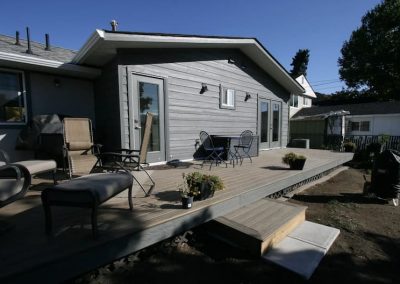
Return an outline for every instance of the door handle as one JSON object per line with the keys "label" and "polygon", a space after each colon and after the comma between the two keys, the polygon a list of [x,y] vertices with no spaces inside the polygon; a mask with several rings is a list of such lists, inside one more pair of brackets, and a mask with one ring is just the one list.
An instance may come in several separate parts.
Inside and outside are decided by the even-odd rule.
{"label": "door handle", "polygon": [[141,126],[135,126],[135,129],[141,129]]}

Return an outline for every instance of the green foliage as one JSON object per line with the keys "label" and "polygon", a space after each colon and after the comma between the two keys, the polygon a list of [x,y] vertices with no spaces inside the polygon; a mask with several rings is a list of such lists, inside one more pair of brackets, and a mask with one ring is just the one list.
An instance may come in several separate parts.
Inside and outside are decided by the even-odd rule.
{"label": "green foliage", "polygon": [[285,164],[289,165],[296,160],[306,160],[306,157],[302,155],[298,155],[293,152],[291,152],[286,154],[285,154],[283,158],[282,157],[282,162]]}
{"label": "green foliage", "polygon": [[338,61],[340,78],[346,82],[347,86],[353,90],[360,91],[367,91],[371,93],[387,99],[400,99],[400,0],[385,0],[363,16],[361,26],[352,33],[350,39],[344,43],[341,51],[342,55]]}
{"label": "green foliage", "polygon": [[211,185],[211,190],[215,191],[224,189],[224,185],[223,182],[219,176],[203,174],[199,172],[194,172],[186,174],[182,174],[183,178],[183,182],[178,188],[180,193],[182,197],[196,196],[200,194],[201,184],[205,182]]}
{"label": "green foliage", "polygon": [[309,49],[299,49],[296,54],[292,59],[291,67],[292,66],[293,66],[292,70],[290,72],[293,78],[297,78],[298,76],[302,75],[306,76],[309,59]]}
{"label": "green foliage", "polygon": [[345,152],[355,152],[355,151],[357,147],[355,143],[348,141],[347,141],[343,143],[343,145]]}

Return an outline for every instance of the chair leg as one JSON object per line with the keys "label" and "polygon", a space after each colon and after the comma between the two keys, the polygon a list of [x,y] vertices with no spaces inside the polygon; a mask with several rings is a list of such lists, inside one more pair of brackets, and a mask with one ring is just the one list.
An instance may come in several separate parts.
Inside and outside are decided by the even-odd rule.
{"label": "chair leg", "polygon": [[52,173],[54,186],[55,185],[59,184],[58,183],[56,177],[57,169],[55,169]]}
{"label": "chair leg", "polygon": [[128,192],[128,197],[129,207],[130,211],[133,211],[132,195],[132,192],[133,184],[129,187]]}

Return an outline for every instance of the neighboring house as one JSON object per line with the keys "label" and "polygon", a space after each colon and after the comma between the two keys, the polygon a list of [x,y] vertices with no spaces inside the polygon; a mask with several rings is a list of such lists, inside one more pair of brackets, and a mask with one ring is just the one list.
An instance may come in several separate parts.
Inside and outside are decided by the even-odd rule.
{"label": "neighboring house", "polygon": [[56,113],[74,116],[85,116],[93,119],[97,140],[108,148],[139,148],[144,114],[149,111],[155,114],[148,161],[153,162],[193,158],[196,141],[201,130],[214,134],[239,134],[247,128],[259,136],[258,145],[260,149],[266,149],[286,146],[288,139],[289,98],[291,94],[301,94],[304,90],[255,38],[217,37],[186,35],[120,32],[96,30],[78,52],[53,47],[47,52],[42,44],[32,43],[33,55],[26,53],[26,41],[21,41],[22,46],[15,45],[15,38],[0,36],[0,148],[12,150],[18,133],[34,115]]}
{"label": "neighboring house", "polygon": [[296,81],[304,88],[305,92],[301,94],[293,94],[291,95],[290,104],[290,118],[294,116],[297,112],[303,108],[308,108],[312,106],[312,99],[317,98],[315,93],[312,88],[307,79],[304,75],[300,75],[300,76],[296,78]]}
{"label": "neighboring house", "polygon": [[[310,108],[305,108],[296,113],[291,119],[290,124],[290,128],[291,138],[298,138],[317,137],[317,133],[311,133],[317,129],[311,125],[317,122],[324,120],[329,116],[330,120],[320,126],[325,125],[324,131],[319,135],[364,136],[376,136],[381,135],[400,136],[400,101],[387,101],[385,102],[377,102],[353,104],[325,106],[317,106]],[[309,126],[307,130],[305,124]]]}

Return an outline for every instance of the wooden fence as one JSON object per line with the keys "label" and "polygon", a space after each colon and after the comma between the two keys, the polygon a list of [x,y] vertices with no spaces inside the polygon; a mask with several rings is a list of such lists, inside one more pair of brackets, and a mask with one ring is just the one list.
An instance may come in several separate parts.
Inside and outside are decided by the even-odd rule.
{"label": "wooden fence", "polygon": [[383,150],[387,149],[391,149],[400,150],[400,136],[392,136],[370,135],[346,135],[345,137],[345,141],[349,141],[355,143],[357,147],[357,151],[365,150],[369,144],[374,143],[378,143],[382,144],[383,148]]}

